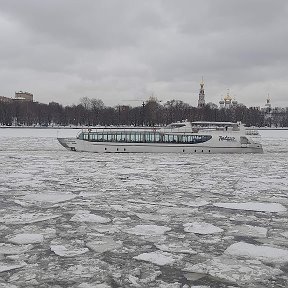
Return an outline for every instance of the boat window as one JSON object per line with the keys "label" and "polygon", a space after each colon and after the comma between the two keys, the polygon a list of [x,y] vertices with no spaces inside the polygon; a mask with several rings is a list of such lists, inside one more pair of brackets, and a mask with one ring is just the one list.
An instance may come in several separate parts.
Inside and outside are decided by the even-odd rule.
{"label": "boat window", "polygon": [[83,134],[83,132],[81,132],[78,136],[77,138],[81,140],[83,140],[84,139]]}
{"label": "boat window", "polygon": [[143,141],[148,142],[152,142],[152,135],[150,133],[146,133],[145,135],[144,133],[144,138],[145,140]]}
{"label": "boat window", "polygon": [[122,134],[118,133],[116,135],[116,141],[119,142],[121,141],[121,135]]}
{"label": "boat window", "polygon": [[141,142],[141,134],[140,133],[136,133],[135,138],[136,143],[137,142]]}
{"label": "boat window", "polygon": [[[145,142],[150,143],[182,143],[193,144],[202,143],[208,141],[213,137],[210,135],[202,135],[188,134],[184,135],[174,134],[163,134],[158,132],[130,131],[113,132],[109,131],[99,132],[81,132],[77,138],[85,141],[102,142],[118,142],[141,143]],[[241,144],[250,143],[248,139],[245,136],[241,137]]]}
{"label": "boat window", "polygon": [[87,133],[83,133],[83,140],[89,140],[89,134]]}
{"label": "boat window", "polygon": [[107,134],[107,141],[111,142],[113,138],[113,135],[111,134]]}
{"label": "boat window", "polygon": [[161,140],[160,134],[156,133],[154,135],[154,141],[156,142],[160,142]]}

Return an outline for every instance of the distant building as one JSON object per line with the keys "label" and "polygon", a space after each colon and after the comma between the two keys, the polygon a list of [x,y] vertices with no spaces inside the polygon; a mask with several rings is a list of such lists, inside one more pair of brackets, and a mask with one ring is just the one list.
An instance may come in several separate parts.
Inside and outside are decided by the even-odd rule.
{"label": "distant building", "polygon": [[273,116],[272,113],[277,111],[277,109],[273,109],[272,107],[271,100],[269,94],[268,95],[268,96],[266,100],[266,102],[264,106],[264,107],[260,110],[264,112],[264,116],[265,124],[266,126],[270,126],[270,128],[272,124],[272,120]]}
{"label": "distant building", "polygon": [[15,92],[15,100],[26,101],[33,102],[33,94],[28,92],[18,91],[20,92]]}
{"label": "distant building", "polygon": [[238,101],[236,99],[232,99],[232,98],[229,93],[229,89],[228,88],[227,94],[224,98],[219,101],[220,108],[229,108],[234,107],[238,105]]}
{"label": "distant building", "polygon": [[266,113],[270,113],[272,109],[272,107],[271,102],[269,94],[268,95],[268,96],[266,100],[265,107],[264,105],[264,110]]}
{"label": "distant building", "polygon": [[13,101],[13,100],[14,99],[10,98],[4,96],[0,96],[0,102],[9,103]]}
{"label": "distant building", "polygon": [[198,101],[198,108],[204,107],[205,105],[205,97],[204,84],[203,79],[202,77],[202,82],[200,84],[199,98]]}

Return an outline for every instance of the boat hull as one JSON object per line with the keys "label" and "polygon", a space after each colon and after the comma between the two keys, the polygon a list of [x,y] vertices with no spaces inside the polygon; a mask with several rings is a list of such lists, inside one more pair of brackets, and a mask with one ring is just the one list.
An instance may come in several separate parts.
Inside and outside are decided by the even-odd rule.
{"label": "boat hull", "polygon": [[100,153],[181,153],[196,154],[194,153],[203,154],[226,153],[263,153],[262,145],[257,143],[249,144],[241,144],[237,142],[228,142],[224,144],[220,145],[217,143],[213,145],[209,141],[204,144],[185,144],[163,143],[129,143],[107,142],[94,142],[86,141],[75,138],[58,138],[58,140],[62,146],[71,151],[87,152]]}

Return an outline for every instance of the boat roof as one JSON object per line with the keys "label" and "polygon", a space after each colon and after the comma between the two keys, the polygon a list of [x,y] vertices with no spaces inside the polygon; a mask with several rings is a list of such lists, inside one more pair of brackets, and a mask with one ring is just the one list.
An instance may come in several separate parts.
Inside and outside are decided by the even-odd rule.
{"label": "boat roof", "polygon": [[222,126],[229,125],[227,126],[231,125],[229,126],[235,125],[239,125],[238,123],[230,122],[222,122],[206,121],[195,121],[191,123],[194,125],[207,125]]}

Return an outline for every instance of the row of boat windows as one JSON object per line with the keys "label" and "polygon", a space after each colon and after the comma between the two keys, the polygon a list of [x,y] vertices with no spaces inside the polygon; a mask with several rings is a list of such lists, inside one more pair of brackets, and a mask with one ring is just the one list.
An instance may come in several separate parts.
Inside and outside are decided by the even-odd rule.
{"label": "row of boat windows", "polygon": [[191,144],[198,143],[202,143],[209,140],[213,137],[209,135],[179,135],[155,133],[124,133],[89,133],[83,132],[79,135],[79,139],[94,142],[117,142],[140,143],[193,143]]}

